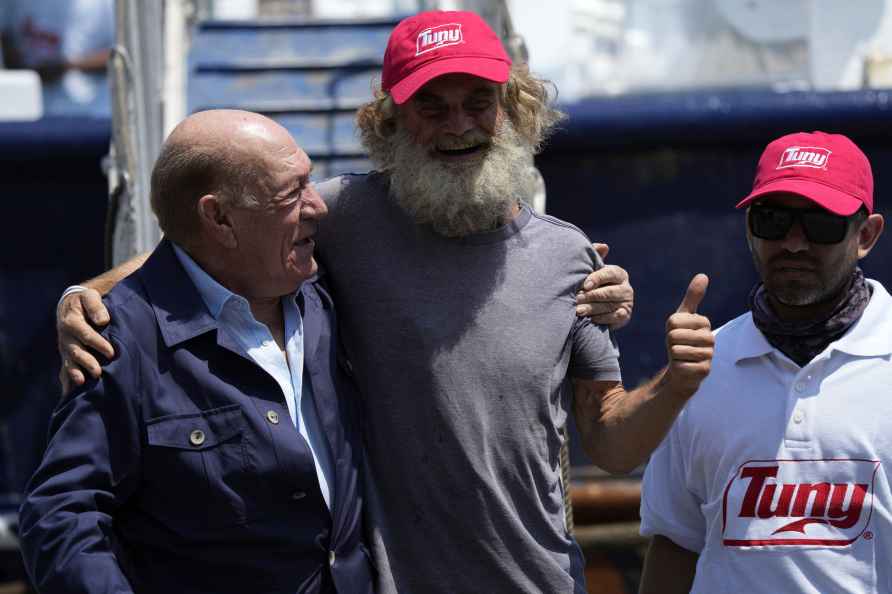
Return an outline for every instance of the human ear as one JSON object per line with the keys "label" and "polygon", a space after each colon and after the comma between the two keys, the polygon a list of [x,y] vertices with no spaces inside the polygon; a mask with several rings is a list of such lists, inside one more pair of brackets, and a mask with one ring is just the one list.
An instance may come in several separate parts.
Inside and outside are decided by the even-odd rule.
{"label": "human ear", "polygon": [[864,258],[870,252],[882,233],[884,226],[884,220],[882,215],[875,213],[868,216],[861,226],[858,232],[858,259]]}
{"label": "human ear", "polygon": [[197,206],[202,229],[212,238],[227,248],[235,248],[239,245],[234,232],[232,219],[229,210],[221,201],[217,194],[206,194],[199,199]]}

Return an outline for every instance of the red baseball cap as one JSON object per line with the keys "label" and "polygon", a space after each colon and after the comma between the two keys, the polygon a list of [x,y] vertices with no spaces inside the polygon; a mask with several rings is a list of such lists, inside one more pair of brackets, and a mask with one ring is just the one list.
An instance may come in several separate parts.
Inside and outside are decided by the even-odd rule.
{"label": "red baseball cap", "polygon": [[745,207],[760,197],[774,193],[791,193],[810,200],[827,210],[842,216],[853,215],[863,204],[869,213],[873,213],[873,178],[869,161],[862,151],[846,136],[815,131],[811,133],[796,133],[787,135],[775,140],[768,145],[759,160],[752,192],[738,204],[737,208]]}
{"label": "red baseball cap", "polygon": [[470,11],[432,11],[420,13],[402,20],[391,33],[384,56],[382,74],[382,89],[389,92],[396,104],[402,104],[425,84],[436,77],[452,73],[465,73],[498,83],[507,82],[512,63],[496,34],[481,17]]}

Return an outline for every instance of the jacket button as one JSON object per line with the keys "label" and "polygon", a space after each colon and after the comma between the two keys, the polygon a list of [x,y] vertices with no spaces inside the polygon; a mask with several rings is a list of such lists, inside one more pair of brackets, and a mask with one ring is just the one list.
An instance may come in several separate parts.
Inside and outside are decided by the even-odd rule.
{"label": "jacket button", "polygon": [[189,438],[192,445],[197,446],[202,445],[205,441],[205,435],[203,431],[199,430],[193,430],[190,434]]}
{"label": "jacket button", "polygon": [[277,412],[273,410],[269,410],[266,414],[268,421],[273,424],[278,424],[279,422],[279,416]]}
{"label": "jacket button", "polygon": [[336,556],[335,551],[331,550],[330,552],[329,550],[329,561],[330,567],[334,565],[336,560]]}

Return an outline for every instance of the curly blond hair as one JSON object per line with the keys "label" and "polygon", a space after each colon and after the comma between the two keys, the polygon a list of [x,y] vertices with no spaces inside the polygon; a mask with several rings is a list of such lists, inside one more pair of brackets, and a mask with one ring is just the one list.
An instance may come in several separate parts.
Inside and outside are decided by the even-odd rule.
{"label": "curly blond hair", "polygon": [[[526,64],[515,64],[512,68],[507,83],[500,88],[500,99],[502,106],[520,137],[538,154],[544,142],[566,115],[553,107],[556,91],[552,83],[538,78],[531,74]],[[387,162],[390,160],[382,157],[389,154],[390,140],[397,130],[397,107],[390,95],[379,88],[374,88],[374,99],[360,107],[357,113],[356,122],[362,144],[374,160]]]}

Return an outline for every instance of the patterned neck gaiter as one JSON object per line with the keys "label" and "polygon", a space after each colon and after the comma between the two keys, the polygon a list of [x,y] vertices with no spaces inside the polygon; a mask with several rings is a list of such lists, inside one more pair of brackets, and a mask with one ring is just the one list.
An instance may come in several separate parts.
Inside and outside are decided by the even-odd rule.
{"label": "patterned neck gaiter", "polygon": [[808,363],[831,343],[841,337],[861,316],[871,297],[871,288],[866,282],[862,271],[857,266],[848,285],[846,297],[826,318],[818,320],[789,321],[780,319],[769,304],[766,291],[762,283],[757,284],[750,293],[749,301],[755,325],[763,334],[770,344],[782,352],[801,367]]}

